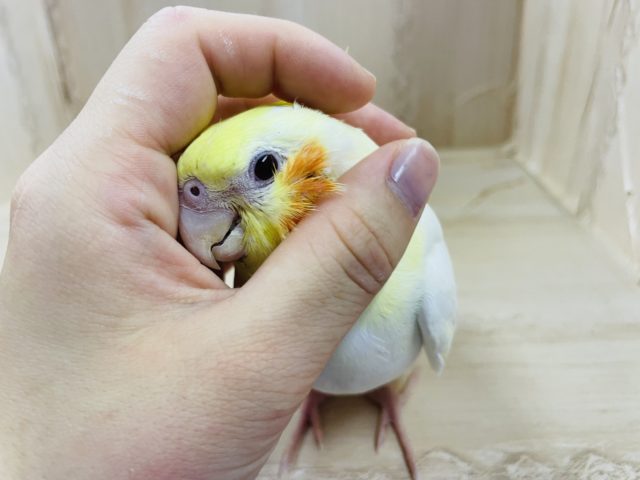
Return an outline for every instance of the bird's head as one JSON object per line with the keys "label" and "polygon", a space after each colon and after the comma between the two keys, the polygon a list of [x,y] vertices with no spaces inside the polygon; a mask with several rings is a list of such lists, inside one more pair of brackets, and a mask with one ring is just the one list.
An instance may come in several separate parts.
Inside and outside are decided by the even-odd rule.
{"label": "bird's head", "polygon": [[[342,128],[356,130],[319,112],[294,105],[280,105],[255,108],[209,127],[184,151],[178,163],[180,214],[180,235],[186,247],[205,265],[213,269],[219,269],[222,263],[232,262],[245,271],[245,276],[252,274],[295,225],[311,210],[322,195],[335,191],[338,187],[335,180],[342,170],[332,159],[337,143],[331,136],[340,134]],[[363,133],[358,130],[359,135],[373,144]]]}

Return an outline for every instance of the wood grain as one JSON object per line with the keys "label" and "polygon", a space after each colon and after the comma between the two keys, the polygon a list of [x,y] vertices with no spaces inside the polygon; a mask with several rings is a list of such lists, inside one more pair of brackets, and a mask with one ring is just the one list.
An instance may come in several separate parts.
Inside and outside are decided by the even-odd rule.
{"label": "wood grain", "polygon": [[64,95],[63,81],[60,76],[57,52],[50,25],[48,13],[44,3],[38,0],[26,0],[20,1],[0,0],[0,94],[2,101],[0,111],[0,143],[3,147],[3,154],[0,163],[0,202],[7,199],[15,181],[28,164],[55,139],[73,116]]}
{"label": "wood grain", "polygon": [[635,271],[636,278],[640,281],[640,161],[640,136],[636,133],[640,120],[640,2],[636,0],[570,0],[562,2],[543,0],[526,2],[523,17],[515,139],[521,161],[564,206],[592,228],[595,233]]}
{"label": "wood grain", "polygon": [[[190,4],[207,8],[272,16],[299,22],[330,38],[376,74],[378,79],[376,102],[415,126],[422,135],[437,145],[490,145],[507,140],[510,136],[520,15],[522,0],[405,0],[394,2],[383,0],[319,1],[247,0],[199,0]],[[164,6],[174,4],[166,0],[115,0],[107,2],[79,0],[0,0],[0,91],[3,101],[0,111],[0,141],[8,150],[0,164],[0,199],[24,168],[50,144],[82,107],[97,83],[126,41],[150,15]]]}

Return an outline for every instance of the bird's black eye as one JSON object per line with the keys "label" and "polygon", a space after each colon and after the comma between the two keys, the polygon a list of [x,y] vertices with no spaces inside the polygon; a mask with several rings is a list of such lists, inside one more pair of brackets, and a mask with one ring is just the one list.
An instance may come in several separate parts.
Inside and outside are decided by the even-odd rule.
{"label": "bird's black eye", "polygon": [[254,174],[257,179],[262,181],[266,181],[272,179],[277,171],[279,166],[277,156],[273,153],[264,153],[259,156],[256,161],[254,167]]}
{"label": "bird's black eye", "polygon": [[201,194],[199,186],[193,185],[190,189],[190,193],[195,197],[197,197]]}

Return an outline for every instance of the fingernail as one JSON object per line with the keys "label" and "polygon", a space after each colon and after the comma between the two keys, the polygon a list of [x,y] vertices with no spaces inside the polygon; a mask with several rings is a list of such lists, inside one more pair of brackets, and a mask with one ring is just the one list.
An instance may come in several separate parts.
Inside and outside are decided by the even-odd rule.
{"label": "fingernail", "polygon": [[412,216],[417,216],[425,205],[428,199],[437,178],[439,163],[439,158],[434,148],[427,141],[417,138],[407,140],[399,151],[390,168],[388,183],[391,189],[406,207]]}

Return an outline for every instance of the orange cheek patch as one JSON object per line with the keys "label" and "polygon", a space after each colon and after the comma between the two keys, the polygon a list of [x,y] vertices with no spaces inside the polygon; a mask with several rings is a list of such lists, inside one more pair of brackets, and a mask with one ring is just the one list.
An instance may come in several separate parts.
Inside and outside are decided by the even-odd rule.
{"label": "orange cheek patch", "polygon": [[290,215],[285,220],[289,230],[308,213],[312,210],[321,196],[339,190],[338,184],[324,173],[327,166],[327,153],[325,148],[317,142],[311,142],[306,144],[291,158],[287,161],[281,175],[282,184],[288,191],[291,207]]}

